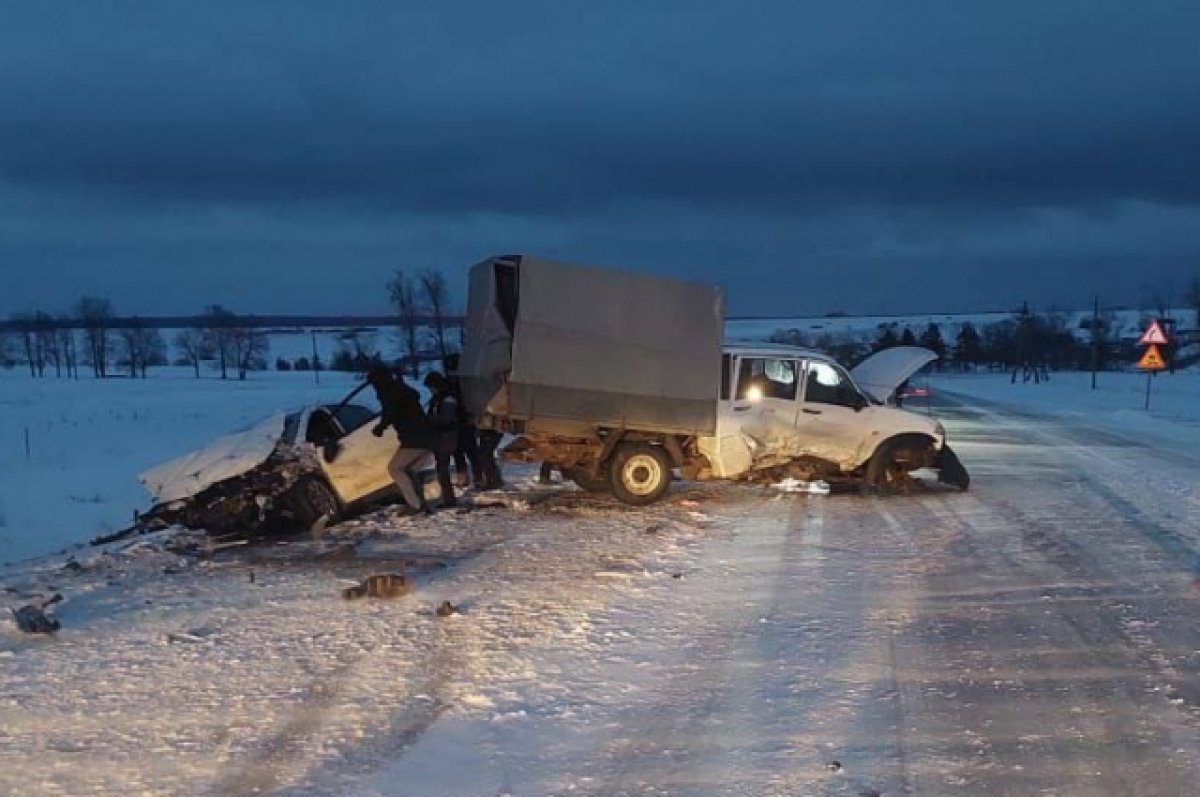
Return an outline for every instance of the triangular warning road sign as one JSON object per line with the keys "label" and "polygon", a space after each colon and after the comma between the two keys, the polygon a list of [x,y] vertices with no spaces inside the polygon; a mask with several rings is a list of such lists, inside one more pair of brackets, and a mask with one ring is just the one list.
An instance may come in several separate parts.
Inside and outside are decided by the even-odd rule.
{"label": "triangular warning road sign", "polygon": [[1168,344],[1168,340],[1158,320],[1152,320],[1138,341],[1138,345],[1164,345]]}
{"label": "triangular warning road sign", "polygon": [[1155,345],[1150,345],[1137,364],[1138,368],[1144,370],[1162,370],[1166,368],[1166,364],[1157,346]]}

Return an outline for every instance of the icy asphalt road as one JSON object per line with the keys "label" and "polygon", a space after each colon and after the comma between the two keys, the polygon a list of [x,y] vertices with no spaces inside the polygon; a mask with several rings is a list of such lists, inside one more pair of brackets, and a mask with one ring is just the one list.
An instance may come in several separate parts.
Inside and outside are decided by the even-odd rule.
{"label": "icy asphalt road", "polygon": [[[754,489],[692,490],[645,514],[569,496],[520,514],[492,510],[440,518],[432,528],[382,518],[339,532],[363,558],[430,553],[452,563],[400,602],[340,605],[334,577],[362,572],[364,563],[333,553],[318,567],[259,563],[251,586],[245,560],[198,564],[165,579],[134,563],[106,564],[54,584],[67,594],[60,637],[32,644],[7,630],[0,639],[0,668],[0,794],[134,793],[435,795],[652,794],[707,795],[1191,795],[1200,783],[1200,629],[1195,582],[1200,561],[1200,452],[1148,445],[1071,420],[956,403],[936,408],[975,481],[969,494],[926,492],[899,498],[773,496]],[[443,598],[462,604],[464,615],[440,620],[429,609]],[[196,644],[167,644],[165,633],[199,627]]]}

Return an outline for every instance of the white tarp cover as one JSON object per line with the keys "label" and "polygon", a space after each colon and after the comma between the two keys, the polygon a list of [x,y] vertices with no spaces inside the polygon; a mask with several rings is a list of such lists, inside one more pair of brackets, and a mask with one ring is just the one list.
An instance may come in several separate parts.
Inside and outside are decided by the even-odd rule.
{"label": "white tarp cover", "polygon": [[213,484],[238,476],[258,466],[271,455],[283,434],[286,414],[280,413],[245,430],[220,437],[204,448],[149,469],[139,474],[139,479],[157,502],[164,503],[194,496]]}
{"label": "white tarp cover", "polygon": [[851,370],[851,375],[857,385],[877,401],[885,403],[897,387],[927,364],[937,359],[937,355],[930,350],[920,347],[900,346],[882,350],[872,355]]}

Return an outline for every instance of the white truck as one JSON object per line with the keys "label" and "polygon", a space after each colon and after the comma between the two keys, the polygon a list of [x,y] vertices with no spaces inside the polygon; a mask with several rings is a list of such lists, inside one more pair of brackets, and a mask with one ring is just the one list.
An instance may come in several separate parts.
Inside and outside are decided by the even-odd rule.
{"label": "white truck", "polygon": [[937,469],[940,480],[966,490],[970,477],[948,445],[942,423],[888,403],[896,388],[937,356],[923,348],[901,347],[881,351],[850,371],[820,352],[787,346],[723,343],[723,296],[715,286],[515,255],[491,258],[471,268],[464,351],[460,371],[467,404],[480,427],[514,435],[503,454],[508,458],[553,463],[585,490],[610,491],[626,504],[649,504],[664,495],[676,470],[686,479],[813,478],[864,483],[884,489],[900,488],[917,468]]}

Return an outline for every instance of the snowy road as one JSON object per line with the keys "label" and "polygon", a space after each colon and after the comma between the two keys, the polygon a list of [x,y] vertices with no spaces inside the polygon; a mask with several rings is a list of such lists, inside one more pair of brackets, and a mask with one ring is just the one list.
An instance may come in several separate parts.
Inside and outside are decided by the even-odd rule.
{"label": "snowy road", "polygon": [[[647,512],[633,513],[603,501],[566,496],[520,514],[491,510],[437,518],[435,527],[384,518],[342,531],[361,559],[343,559],[336,548],[320,567],[220,561],[151,578],[148,565],[108,563],[54,584],[66,594],[59,638],[33,643],[6,629],[0,637],[0,793],[55,794],[149,793],[430,795],[657,794],[706,795],[1058,795],[1193,794],[1200,779],[1200,591],[1200,452],[1089,427],[1086,422],[960,400],[936,408],[974,481],[970,494],[926,491],[900,498],[775,496],[756,489],[692,489]],[[450,568],[421,578],[416,595],[398,602],[345,605],[336,600],[336,578],[416,552],[442,558]],[[440,620],[429,610],[444,598],[464,606],[462,616]],[[167,644],[165,634],[201,626],[197,644]]]}

